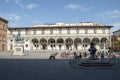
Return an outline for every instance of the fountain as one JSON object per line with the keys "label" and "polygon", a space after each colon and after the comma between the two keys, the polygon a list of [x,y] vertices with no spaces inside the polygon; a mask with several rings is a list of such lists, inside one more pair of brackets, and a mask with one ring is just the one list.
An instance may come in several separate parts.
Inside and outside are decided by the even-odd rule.
{"label": "fountain", "polygon": [[77,64],[80,66],[92,67],[101,66],[112,66],[114,64],[109,61],[111,60],[99,59],[95,57],[95,53],[97,50],[94,46],[94,42],[92,42],[91,41],[89,50],[90,52],[90,57],[87,59],[80,61],[82,60],[77,61]]}

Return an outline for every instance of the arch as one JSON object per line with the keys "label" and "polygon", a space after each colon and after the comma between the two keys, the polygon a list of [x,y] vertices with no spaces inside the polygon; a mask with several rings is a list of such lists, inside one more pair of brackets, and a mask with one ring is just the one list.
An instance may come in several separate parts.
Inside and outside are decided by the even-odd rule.
{"label": "arch", "polygon": [[48,44],[55,44],[55,39],[51,38],[48,40]]}
{"label": "arch", "polygon": [[41,38],[43,39],[40,39],[40,43],[42,46],[43,51],[44,50],[47,49],[47,40],[45,38]]}
{"label": "arch", "polygon": [[38,43],[38,39],[34,38],[33,40],[32,38],[32,43]]}
{"label": "arch", "polygon": [[47,44],[47,40],[45,38],[41,38],[43,39],[40,39],[40,43],[43,44]]}
{"label": "arch", "polygon": [[102,37],[104,38],[101,38],[100,42],[101,42],[100,47],[101,49],[105,49],[108,48],[109,42],[108,44],[108,39],[106,37]]}
{"label": "arch", "polygon": [[64,43],[64,39],[60,38],[57,39],[57,43],[58,45],[60,51],[61,49],[61,48]]}
{"label": "arch", "polygon": [[32,38],[32,42],[34,46],[34,47],[38,47],[39,46],[38,43],[38,39],[34,38],[33,40]]}
{"label": "arch", "polygon": [[107,38],[101,38],[101,43],[105,43],[109,40]]}
{"label": "arch", "polygon": [[49,40],[48,38],[48,43],[52,50],[54,49],[56,45],[55,44],[55,39],[54,38],[50,38]]}
{"label": "arch", "polygon": [[63,44],[64,42],[65,41],[61,38],[58,38],[57,41],[58,44]]}
{"label": "arch", "polygon": [[74,40],[74,44],[81,44],[82,42],[83,41],[79,38],[75,38]]}
{"label": "arch", "polygon": [[90,39],[88,38],[84,38],[83,41],[83,43],[90,43]]}
{"label": "arch", "polygon": [[65,45],[66,44],[72,45],[73,44],[73,40],[71,38],[67,38],[65,41]]}
{"label": "arch", "polygon": [[73,48],[71,47],[73,43],[73,40],[71,38],[67,38],[65,41],[66,47],[68,50],[71,49]]}
{"label": "arch", "polygon": [[77,51],[79,44],[82,44],[82,40],[79,38],[75,38],[74,41],[74,45]]}
{"label": "arch", "polygon": [[99,43],[99,39],[97,38],[93,38],[92,41],[93,42],[96,44]]}

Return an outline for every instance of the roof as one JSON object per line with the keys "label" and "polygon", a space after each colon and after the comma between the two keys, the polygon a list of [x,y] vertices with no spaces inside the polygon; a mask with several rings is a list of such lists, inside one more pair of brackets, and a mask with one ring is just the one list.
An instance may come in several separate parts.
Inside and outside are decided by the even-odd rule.
{"label": "roof", "polygon": [[91,27],[92,26],[97,26],[95,27],[100,26],[106,26],[106,25],[94,23],[90,22],[86,22],[74,23],[66,23],[68,24],[61,22],[60,22],[53,24],[47,23],[40,25],[34,25],[29,27],[68,27],[77,26],[78,27],[87,26]]}
{"label": "roof", "polygon": [[6,23],[7,23],[9,22],[5,19],[1,17],[0,16],[0,21],[2,21]]}
{"label": "roof", "polygon": [[101,28],[106,27],[110,28],[114,26],[109,26],[95,23],[89,22],[85,22],[75,23],[71,23],[67,24],[69,23],[66,24],[62,22],[58,22],[60,23],[51,24],[47,23],[40,25],[35,25],[27,27],[12,27],[10,28],[9,26],[9,29],[24,29],[24,28],[28,29],[29,27],[29,29],[40,28],[59,28],[57,27],[62,28],[64,27],[65,29],[65,27],[68,28],[72,27],[76,28],[80,27],[78,28]]}
{"label": "roof", "polygon": [[120,32],[120,29],[117,30],[112,33]]}

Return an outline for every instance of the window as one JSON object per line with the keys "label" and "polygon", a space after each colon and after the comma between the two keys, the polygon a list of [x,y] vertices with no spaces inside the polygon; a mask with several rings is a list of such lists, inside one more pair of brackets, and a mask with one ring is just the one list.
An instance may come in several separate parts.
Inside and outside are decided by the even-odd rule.
{"label": "window", "polygon": [[88,29],[85,29],[85,34],[89,33],[88,32]]}
{"label": "window", "polygon": [[59,34],[62,34],[62,28],[59,28]]}
{"label": "window", "polygon": [[89,45],[85,44],[85,48],[86,47]]}
{"label": "window", "polygon": [[3,33],[2,38],[2,40],[5,41],[5,35]]}
{"label": "window", "polygon": [[70,34],[70,28],[67,29],[67,34]]}
{"label": "window", "polygon": [[28,47],[28,44],[26,44],[26,47]]}
{"label": "window", "polygon": [[50,32],[50,34],[53,34],[53,29],[51,27]]}
{"label": "window", "polygon": [[97,32],[96,28],[95,30],[94,28],[94,34],[98,33]]}
{"label": "window", "polygon": [[36,30],[34,30],[33,34],[35,35],[36,34]]}
{"label": "window", "polygon": [[26,33],[24,34],[28,35],[28,29],[26,29]]}
{"label": "window", "polygon": [[3,24],[3,30],[5,30],[5,24]]}
{"label": "window", "polygon": [[9,40],[12,42],[13,42],[13,40]]}
{"label": "window", "polygon": [[44,27],[42,30],[42,34],[44,34]]}
{"label": "window", "polygon": [[1,25],[1,29],[3,30],[3,25]]}
{"label": "window", "polygon": [[105,33],[105,29],[102,29],[102,33]]}
{"label": "window", "polygon": [[86,44],[81,45],[84,47],[85,47],[89,46]]}
{"label": "window", "polygon": [[79,29],[76,29],[76,33],[79,34]]}

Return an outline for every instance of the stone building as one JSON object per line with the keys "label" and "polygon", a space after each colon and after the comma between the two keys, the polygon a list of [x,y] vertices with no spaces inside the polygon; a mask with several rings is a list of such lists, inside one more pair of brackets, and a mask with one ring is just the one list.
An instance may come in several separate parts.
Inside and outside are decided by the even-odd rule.
{"label": "stone building", "polygon": [[3,51],[7,49],[7,31],[8,25],[8,21],[0,17],[0,51]]}
{"label": "stone building", "polygon": [[112,47],[113,51],[120,51],[120,29],[118,30],[113,32],[112,39],[111,37]]}
{"label": "stone building", "polygon": [[7,48],[10,52],[11,51],[15,49],[15,45],[18,41],[16,38],[18,34],[22,37],[24,38],[22,42],[24,43],[23,48],[23,49],[27,51],[32,50],[88,50],[89,46],[90,48],[90,43],[91,41],[95,42],[96,45],[94,46],[99,50],[106,50],[110,45],[111,47],[111,42],[110,29],[112,26],[105,25],[89,22],[71,23],[67,24],[69,23],[58,22],[60,23],[51,24],[35,25],[27,27],[15,27],[17,28],[9,27],[8,30],[8,38],[7,43],[8,41]]}

